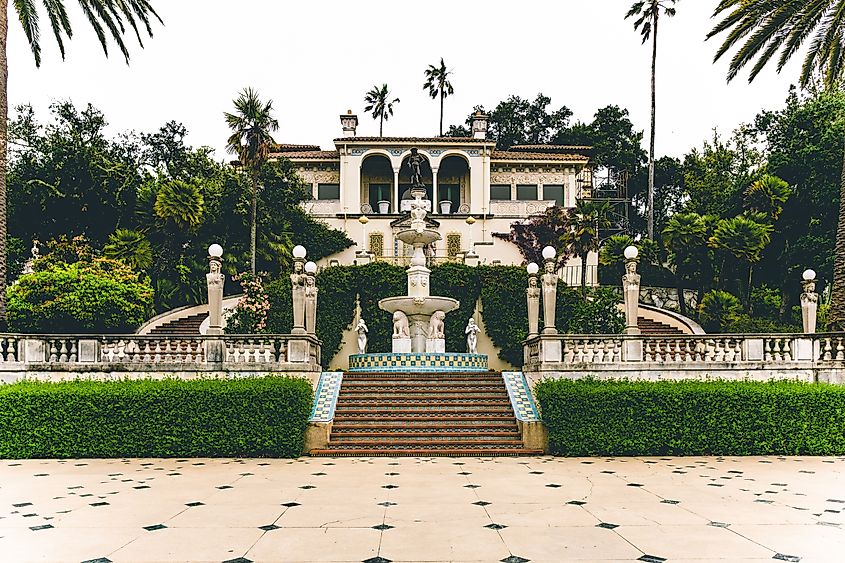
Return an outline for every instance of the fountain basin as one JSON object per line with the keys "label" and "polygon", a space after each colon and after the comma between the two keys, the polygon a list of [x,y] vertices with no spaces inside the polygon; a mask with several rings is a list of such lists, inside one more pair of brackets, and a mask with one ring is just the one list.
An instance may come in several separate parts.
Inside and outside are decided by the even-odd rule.
{"label": "fountain basin", "polygon": [[434,312],[439,311],[447,313],[456,309],[459,307],[459,301],[451,298],[435,296],[417,297],[401,296],[385,298],[379,301],[379,307],[383,310],[393,313],[397,311],[402,311],[411,319],[419,317],[426,317],[426,322]]}
{"label": "fountain basin", "polygon": [[413,229],[406,229],[397,233],[396,237],[404,243],[415,247],[420,246],[424,246],[441,239],[441,235],[436,231],[427,229],[420,232]]}

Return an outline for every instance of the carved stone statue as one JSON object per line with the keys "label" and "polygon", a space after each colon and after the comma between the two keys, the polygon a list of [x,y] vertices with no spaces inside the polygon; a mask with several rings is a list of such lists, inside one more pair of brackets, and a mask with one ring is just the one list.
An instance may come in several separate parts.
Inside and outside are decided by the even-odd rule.
{"label": "carved stone statue", "polygon": [[306,275],[304,291],[305,307],[305,328],[307,333],[312,334],[316,334],[316,321],[317,299],[319,290],[316,286],[316,277],[312,275]]}
{"label": "carved stone statue", "polygon": [[480,327],[475,322],[474,318],[470,318],[465,330],[467,341],[467,352],[471,354],[477,354],[478,335],[481,331]]}
{"label": "carved stone statue", "polygon": [[626,320],[625,334],[639,334],[638,321],[638,309],[641,277],[637,272],[637,262],[634,260],[628,260],[625,264],[625,274],[622,278],[624,304]]}
{"label": "carved stone statue", "polygon": [[418,148],[411,148],[411,154],[408,158],[408,163],[411,173],[410,177],[411,185],[415,187],[419,186],[423,186],[421,168],[425,158],[418,154]]}
{"label": "carved stone statue", "polygon": [[39,242],[38,238],[33,240],[33,245],[31,249],[31,258],[33,261],[38,259],[40,256],[39,246]]}
{"label": "carved stone statue", "polygon": [[406,314],[400,311],[396,311],[393,315],[393,339],[399,339],[410,338],[410,333],[409,322]]}
{"label": "carved stone statue", "polygon": [[800,301],[802,313],[802,319],[803,329],[805,334],[812,334],[816,332],[818,303],[819,295],[815,292],[816,283],[816,279],[802,280],[803,292],[800,297]]}
{"label": "carved stone statue", "polygon": [[435,311],[432,316],[429,323],[428,338],[431,339],[441,339],[445,338],[444,329],[444,325],[445,313],[442,311]]}
{"label": "carved stone statue", "polygon": [[528,337],[536,336],[539,332],[539,315],[540,297],[541,291],[538,284],[538,279],[536,275],[530,275],[528,282],[528,287],[526,291],[528,311],[529,329]]}
{"label": "carved stone statue", "polygon": [[300,260],[294,260],[294,271],[290,276],[292,288],[293,329],[291,333],[298,334],[303,334],[306,332],[305,325],[305,289],[306,281],[309,276],[304,271],[304,263]]}
{"label": "carved stone statue", "polygon": [[411,226],[417,233],[421,233],[426,229],[425,218],[427,213],[425,208],[422,204],[422,200],[416,199],[411,205],[411,209],[410,213],[411,219]]}
{"label": "carved stone statue", "polygon": [[366,354],[367,347],[368,341],[368,328],[365,322],[362,317],[358,322],[355,329],[357,333],[357,345],[359,354]]}
{"label": "carved stone statue", "polygon": [[555,324],[556,302],[556,298],[558,279],[556,272],[556,261],[554,259],[545,261],[544,268],[545,272],[542,277],[542,284],[544,323],[543,334],[557,334],[557,330]]}
{"label": "carved stone statue", "polygon": [[215,335],[223,334],[222,325],[222,304],[225,276],[221,271],[221,261],[217,258],[211,258],[209,261],[209,273],[206,274],[209,309],[209,326],[206,334]]}

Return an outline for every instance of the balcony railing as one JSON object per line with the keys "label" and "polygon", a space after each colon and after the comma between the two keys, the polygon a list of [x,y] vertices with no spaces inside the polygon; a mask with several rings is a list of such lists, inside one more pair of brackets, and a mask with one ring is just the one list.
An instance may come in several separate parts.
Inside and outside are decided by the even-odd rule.
{"label": "balcony railing", "polygon": [[533,200],[529,201],[521,200],[491,200],[489,207],[491,215],[522,217],[526,217],[538,214],[544,212],[547,208],[555,206],[557,201],[551,200]]}

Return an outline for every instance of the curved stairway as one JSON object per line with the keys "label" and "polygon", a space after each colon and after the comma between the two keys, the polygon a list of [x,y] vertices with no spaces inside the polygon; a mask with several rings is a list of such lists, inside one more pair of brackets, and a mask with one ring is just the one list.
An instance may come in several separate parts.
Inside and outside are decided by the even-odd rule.
{"label": "curved stairway", "polygon": [[493,372],[472,372],[466,373],[442,372],[363,373],[358,372],[344,374],[327,449],[311,450],[314,456],[508,456],[542,454],[540,450],[530,450],[523,447],[522,439],[501,373]]}

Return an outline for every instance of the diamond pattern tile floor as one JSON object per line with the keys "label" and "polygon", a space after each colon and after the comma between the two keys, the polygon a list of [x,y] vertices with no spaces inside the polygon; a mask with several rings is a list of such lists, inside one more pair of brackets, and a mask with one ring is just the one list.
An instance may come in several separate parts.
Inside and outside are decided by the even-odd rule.
{"label": "diamond pattern tile floor", "polygon": [[[96,563],[149,560],[172,562],[344,561],[377,563],[411,561],[499,561],[505,563],[568,561],[759,561],[840,562],[845,549],[845,499],[835,492],[845,490],[845,458],[617,458],[567,459],[544,456],[519,458],[354,458],[278,460],[46,460],[0,461],[0,561],[70,561]],[[308,482],[319,478],[319,488]]]}

